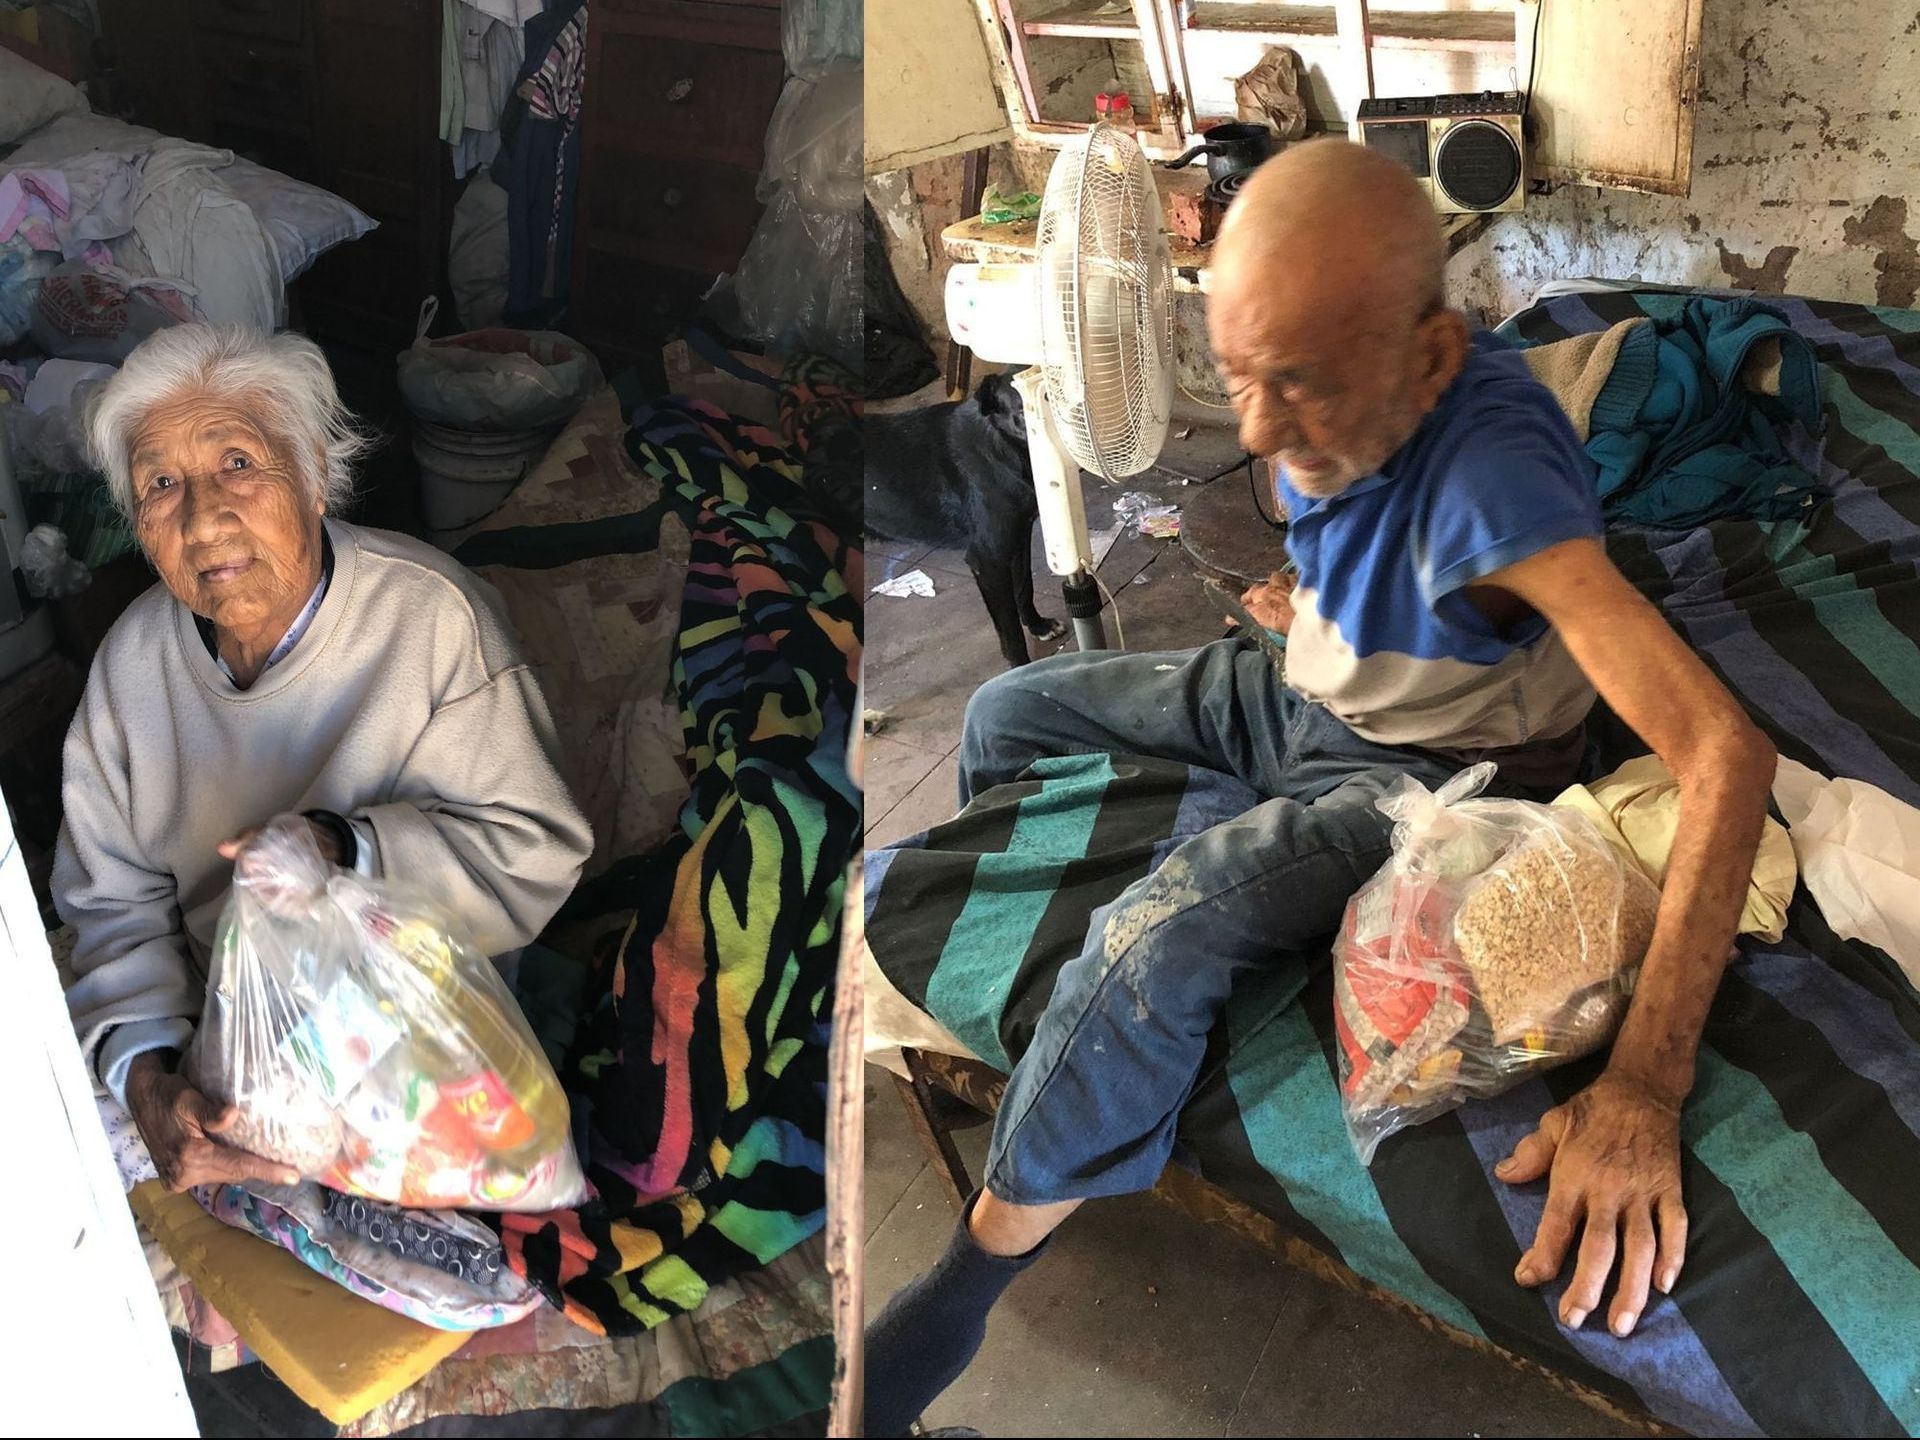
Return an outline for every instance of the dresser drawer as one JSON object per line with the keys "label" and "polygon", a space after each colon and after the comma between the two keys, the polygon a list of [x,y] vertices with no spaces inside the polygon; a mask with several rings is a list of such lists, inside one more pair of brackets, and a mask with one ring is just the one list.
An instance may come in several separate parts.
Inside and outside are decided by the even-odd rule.
{"label": "dresser drawer", "polygon": [[755,172],[684,159],[649,156],[603,149],[593,152],[588,171],[592,182],[581,189],[583,246],[611,255],[678,269],[717,272],[734,268],[745,249],[759,215]]}
{"label": "dresser drawer", "polygon": [[274,39],[295,43],[302,39],[304,0],[193,0],[193,17],[203,29]]}
{"label": "dresser drawer", "polygon": [[595,132],[620,136],[630,146],[651,152],[712,160],[745,169],[759,167],[765,132],[784,80],[784,64],[775,30],[772,49],[735,39],[709,38],[691,34],[662,34],[647,27],[645,11],[618,27],[610,24],[589,35],[594,54],[587,98],[587,124]]}

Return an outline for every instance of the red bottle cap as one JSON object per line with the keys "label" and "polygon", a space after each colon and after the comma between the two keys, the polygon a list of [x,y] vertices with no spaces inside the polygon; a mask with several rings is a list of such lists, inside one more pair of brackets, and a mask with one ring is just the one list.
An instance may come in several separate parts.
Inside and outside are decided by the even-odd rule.
{"label": "red bottle cap", "polygon": [[1132,109],[1131,101],[1127,92],[1113,92],[1109,98],[1110,107],[1114,109]]}

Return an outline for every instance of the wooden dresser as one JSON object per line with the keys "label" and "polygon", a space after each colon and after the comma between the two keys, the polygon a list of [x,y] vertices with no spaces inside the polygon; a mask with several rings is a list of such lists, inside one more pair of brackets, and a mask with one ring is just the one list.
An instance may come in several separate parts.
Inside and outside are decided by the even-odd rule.
{"label": "wooden dresser", "polygon": [[609,373],[630,362],[657,366],[660,343],[718,273],[734,270],[751,237],[761,209],[755,195],[766,129],[784,81],[779,0],[591,0],[586,85],[583,107],[582,164],[569,329],[598,354]]}
{"label": "wooden dresser", "polygon": [[380,223],[373,233],[324,255],[297,283],[294,295],[309,329],[325,336],[381,347],[410,340],[417,308],[428,293],[445,295],[445,256],[456,182],[438,132],[441,0],[101,0],[103,34],[114,62],[116,93],[124,97],[135,120],[174,135],[216,145],[341,195]]}
{"label": "wooden dresser", "polygon": [[[438,132],[441,0],[102,0],[104,32],[116,61],[116,83],[142,124],[223,147],[336,192],[381,222],[378,230],[321,258],[295,291],[308,329],[375,348],[405,343],[424,295],[446,294],[446,252],[452,206],[459,189]],[[780,0],[591,0],[571,306],[562,326],[594,350],[609,374],[632,362],[657,368],[661,344],[694,309],[715,276],[738,265],[761,211],[755,196],[765,133],[784,81]]]}

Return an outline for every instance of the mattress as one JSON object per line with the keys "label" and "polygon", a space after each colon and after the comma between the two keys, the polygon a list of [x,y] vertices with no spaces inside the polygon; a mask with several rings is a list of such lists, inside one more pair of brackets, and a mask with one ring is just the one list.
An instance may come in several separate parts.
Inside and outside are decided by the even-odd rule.
{"label": "mattress", "polygon": [[[1544,1210],[1544,1185],[1509,1189],[1490,1170],[1546,1111],[1590,1081],[1600,1061],[1577,1064],[1388,1139],[1369,1170],[1355,1160],[1340,1119],[1329,969],[1275,970],[1237,988],[1210,1044],[1208,1064],[1179,1124],[1182,1147],[1206,1176],[1368,1279],[1454,1325],[1682,1428],[1707,1434],[1920,1434],[1920,1028],[1920,995],[1886,954],[1835,937],[1803,890],[1780,943],[1745,940],[1715,999],[1683,1125],[1683,1175],[1691,1222],[1688,1263],[1672,1297],[1655,1297],[1634,1337],[1561,1327],[1554,1312],[1562,1287],[1522,1291],[1510,1277]],[[1920,795],[1920,313],[1787,298],[1775,302],[1818,351],[1828,425],[1823,437],[1793,436],[1796,457],[1833,492],[1791,522],[1723,521],[1689,531],[1619,530],[1608,535],[1615,561],[1702,655],[1784,753],[1826,773],[1865,779],[1914,804]],[[1229,777],[1131,757],[1081,757],[983,795],[958,819],[867,858],[867,942],[885,978],[983,1058],[1006,1069],[1025,1051],[1060,966],[1080,949],[1089,913],[1158,865],[1182,838],[1250,806],[1256,797]],[[1514,317],[1508,332],[1532,344],[1679,307],[1683,294],[1647,290],[1557,296]],[[1598,724],[1603,766],[1643,749],[1622,727]],[[1016,825],[1023,806],[1057,815],[1077,795],[1083,824]]]}

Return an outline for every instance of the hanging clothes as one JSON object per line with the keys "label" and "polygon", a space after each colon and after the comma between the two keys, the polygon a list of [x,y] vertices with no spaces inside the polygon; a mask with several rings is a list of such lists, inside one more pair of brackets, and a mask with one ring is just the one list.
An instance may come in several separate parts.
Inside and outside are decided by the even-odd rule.
{"label": "hanging clothes", "polygon": [[[525,58],[524,21],[516,15],[513,0],[450,0],[449,31],[458,54],[460,114],[448,117],[447,126],[454,173],[457,179],[491,164],[500,152],[500,125]],[[534,0],[528,13],[538,16],[541,6]]]}
{"label": "hanging clothes", "polygon": [[549,328],[564,311],[570,291],[570,263],[580,160],[580,119],[585,80],[587,0],[558,0],[551,9],[525,26],[526,51],[501,128],[501,153],[494,166],[494,179],[508,192],[510,265],[506,324],[524,328]]}

